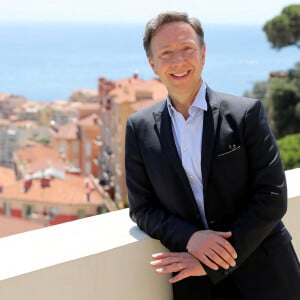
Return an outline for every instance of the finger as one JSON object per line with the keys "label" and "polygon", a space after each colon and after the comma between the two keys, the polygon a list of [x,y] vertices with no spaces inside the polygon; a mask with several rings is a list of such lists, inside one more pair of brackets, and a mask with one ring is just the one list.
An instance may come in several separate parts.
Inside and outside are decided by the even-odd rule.
{"label": "finger", "polygon": [[179,263],[180,259],[179,257],[165,257],[167,258],[158,259],[150,262],[151,265],[155,267],[165,266],[170,265],[174,263]]}
{"label": "finger", "polygon": [[233,246],[231,244],[227,239],[228,238],[233,234],[230,232],[216,232],[218,236],[217,237],[216,242],[227,251],[232,258],[235,259],[237,258],[237,253]]}
{"label": "finger", "polygon": [[223,268],[224,269],[228,269],[230,265],[222,258],[215,252],[212,250],[210,250],[206,252],[206,256],[213,262],[217,265]]}
{"label": "finger", "polygon": [[218,270],[219,268],[217,264],[216,264],[207,257],[206,255],[202,254],[199,256],[196,257],[199,259],[200,263],[201,262],[213,270]]}
{"label": "finger", "polygon": [[174,252],[164,252],[162,253],[158,253],[152,254],[152,258],[158,259],[162,258],[171,257],[176,257],[180,256],[180,253]]}
{"label": "finger", "polygon": [[203,268],[199,263],[199,261],[197,261],[197,266],[194,265],[189,267],[188,266],[169,280],[170,283],[174,283],[191,276],[206,276],[207,274],[205,270]]}
{"label": "finger", "polygon": [[232,232],[228,231],[230,232],[217,232],[218,234],[222,236],[222,237],[226,239],[231,237],[232,236]]}
{"label": "finger", "polygon": [[156,269],[156,272],[160,274],[167,274],[171,273],[178,272],[182,271],[184,267],[178,263],[174,263],[174,264],[169,265]]}
{"label": "finger", "polygon": [[175,283],[179,281],[189,277],[190,276],[190,272],[186,270],[184,270],[180,272],[176,275],[170,279],[169,280],[170,283]]}
{"label": "finger", "polygon": [[230,242],[225,239],[222,238],[217,241],[217,245],[218,244],[227,251],[228,254],[234,259],[238,258],[237,257],[237,253],[233,246],[232,246]]}
{"label": "finger", "polygon": [[165,257],[167,253],[154,253],[156,254],[152,254],[152,258],[159,259]]}
{"label": "finger", "polygon": [[[212,251],[208,257],[212,260],[214,261],[224,268],[226,268],[226,269],[230,266],[234,267],[236,264],[235,259],[229,254],[227,250],[220,246],[221,245],[216,244],[212,250]],[[218,259],[216,256],[220,257],[220,259],[224,261],[227,264],[221,264],[221,265],[218,263]]]}

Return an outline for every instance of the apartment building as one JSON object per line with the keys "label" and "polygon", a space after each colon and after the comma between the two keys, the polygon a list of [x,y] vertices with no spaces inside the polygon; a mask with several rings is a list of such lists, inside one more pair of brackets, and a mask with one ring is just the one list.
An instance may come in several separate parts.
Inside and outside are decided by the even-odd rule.
{"label": "apartment building", "polygon": [[100,135],[99,120],[98,113],[93,113],[75,122],[68,123],[57,127],[53,122],[50,128],[51,140],[51,144],[60,152],[60,157],[64,160],[69,170],[77,170],[78,173],[85,175],[93,174],[94,176],[98,176],[99,169],[97,164],[94,164],[94,158],[98,156],[98,149],[94,142],[94,140]]}
{"label": "apartment building", "polygon": [[119,208],[127,207],[127,192],[125,178],[124,154],[125,150],[125,131],[127,117],[132,113],[160,101],[166,97],[167,91],[164,85],[158,79],[148,80],[139,79],[135,73],[132,77],[120,80],[114,82],[102,77],[99,80],[98,90],[99,96],[99,103],[101,107],[100,114],[100,126],[101,138],[97,142],[99,149],[99,155],[98,160],[100,172],[99,173],[99,183],[103,186],[104,190],[108,192]]}

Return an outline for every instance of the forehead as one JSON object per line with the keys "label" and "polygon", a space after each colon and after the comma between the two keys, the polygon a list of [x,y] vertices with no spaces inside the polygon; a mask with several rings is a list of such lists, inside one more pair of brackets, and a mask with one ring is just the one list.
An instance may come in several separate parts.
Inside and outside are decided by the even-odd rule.
{"label": "forehead", "polygon": [[162,47],[170,45],[176,43],[176,44],[180,43],[191,42],[198,42],[198,36],[196,32],[192,27],[192,26],[187,23],[181,21],[179,22],[173,22],[162,25],[157,31],[152,38],[151,42],[151,46],[153,47],[157,46]]}

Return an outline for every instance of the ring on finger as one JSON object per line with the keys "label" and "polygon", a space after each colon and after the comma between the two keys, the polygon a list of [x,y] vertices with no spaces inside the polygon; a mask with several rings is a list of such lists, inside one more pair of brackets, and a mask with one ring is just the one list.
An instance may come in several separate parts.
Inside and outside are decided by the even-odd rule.
{"label": "ring on finger", "polygon": [[183,267],[181,263],[178,263],[179,270],[182,271],[183,269]]}

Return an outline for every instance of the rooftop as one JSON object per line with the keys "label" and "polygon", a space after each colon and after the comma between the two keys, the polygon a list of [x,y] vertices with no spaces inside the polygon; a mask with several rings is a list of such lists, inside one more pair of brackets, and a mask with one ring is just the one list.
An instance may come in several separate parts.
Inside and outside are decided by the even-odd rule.
{"label": "rooftop", "polygon": [[[53,204],[66,204],[70,205],[75,204],[89,205],[93,204],[98,205],[103,205],[102,197],[97,190],[92,190],[88,187],[86,185],[85,177],[66,173],[64,179],[57,178],[53,178],[50,180],[49,187],[42,186],[40,180],[41,179],[33,179],[31,187],[24,193],[24,181],[22,180],[13,182],[9,185],[3,184],[3,191],[0,195],[0,199],[10,199],[34,202]],[[89,201],[86,200],[86,195],[89,191]]]}

